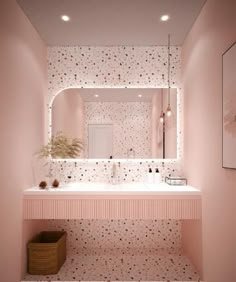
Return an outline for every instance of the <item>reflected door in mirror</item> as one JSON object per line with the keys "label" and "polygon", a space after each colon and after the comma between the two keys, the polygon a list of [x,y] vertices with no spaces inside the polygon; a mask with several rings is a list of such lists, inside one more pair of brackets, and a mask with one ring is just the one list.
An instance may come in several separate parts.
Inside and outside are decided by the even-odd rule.
{"label": "reflected door in mirror", "polygon": [[112,125],[100,124],[92,124],[88,125],[88,141],[89,139],[88,146],[88,152],[89,158],[95,159],[102,158],[107,159],[111,157],[112,157],[113,151],[113,130]]}

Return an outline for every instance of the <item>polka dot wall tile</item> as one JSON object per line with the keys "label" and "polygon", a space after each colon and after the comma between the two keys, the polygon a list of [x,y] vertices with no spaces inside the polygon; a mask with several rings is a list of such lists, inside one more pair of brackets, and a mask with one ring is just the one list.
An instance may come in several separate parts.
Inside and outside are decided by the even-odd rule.
{"label": "polka dot wall tile", "polygon": [[[61,183],[80,182],[100,182],[111,183],[112,181],[111,175],[113,162],[108,160],[109,161],[100,161],[92,162],[88,160],[83,161],[65,160],[60,161],[54,160],[51,165],[52,173],[55,177],[59,179]],[[170,175],[175,176],[182,175],[182,165],[177,161],[169,162],[146,160],[142,160],[140,161],[130,161],[120,162],[117,168],[117,174],[118,182],[146,182],[149,168],[152,168],[153,172],[157,167],[161,174],[163,183],[165,181],[165,177]]]}
{"label": "polka dot wall tile", "polygon": [[[91,255],[97,255],[103,250],[111,250],[115,248],[122,253],[136,250],[137,253],[141,255],[143,249],[151,254],[155,253],[157,249],[164,249],[174,253],[181,249],[181,222],[177,220],[48,220],[48,230],[62,230],[67,232],[67,243],[68,253],[74,254],[80,249],[84,249],[95,252]],[[97,249],[100,252],[96,252]]]}
{"label": "polka dot wall tile", "polygon": [[[48,47],[48,71],[49,83],[48,87],[50,96],[54,95],[61,90],[70,87],[124,87],[166,87],[168,82],[167,79],[167,65],[168,53],[167,46],[141,47],[82,47],[77,46],[73,47]],[[181,56],[181,47],[177,46],[171,46],[171,87],[180,87]]]}

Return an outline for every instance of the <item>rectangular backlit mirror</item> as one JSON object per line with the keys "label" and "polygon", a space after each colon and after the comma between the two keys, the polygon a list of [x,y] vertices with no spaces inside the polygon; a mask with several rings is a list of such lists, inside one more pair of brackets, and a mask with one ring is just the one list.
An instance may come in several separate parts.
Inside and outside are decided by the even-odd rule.
{"label": "rectangular backlit mirror", "polygon": [[[170,89],[170,93],[167,88],[141,88],[133,89],[110,88],[98,89],[92,88],[88,89],[74,88],[70,88],[62,91],[54,98],[52,105],[52,122],[51,127],[53,136],[62,131],[64,135],[74,138],[79,138],[83,144],[83,149],[80,153],[77,158],[102,159],[173,159],[177,158],[177,89]],[[165,114],[169,102],[171,109],[171,116]],[[164,119],[160,117],[163,111],[164,115]]]}

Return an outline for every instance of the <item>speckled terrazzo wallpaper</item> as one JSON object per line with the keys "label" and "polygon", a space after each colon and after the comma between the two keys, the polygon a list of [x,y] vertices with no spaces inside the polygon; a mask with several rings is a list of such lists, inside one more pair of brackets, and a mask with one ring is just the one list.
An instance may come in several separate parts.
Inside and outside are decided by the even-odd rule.
{"label": "speckled terrazzo wallpaper", "polygon": [[127,253],[131,250],[130,249],[134,250],[138,253],[146,252],[154,254],[163,249],[171,253],[179,253],[181,250],[181,222],[177,220],[50,220],[48,222],[49,226],[49,230],[62,230],[67,232],[67,241],[68,255],[79,253],[84,249],[88,249],[86,252],[98,254],[102,252],[108,252],[112,249],[116,249],[117,252],[121,251]]}
{"label": "speckled terrazzo wallpaper", "polygon": [[[123,88],[127,87],[132,88],[154,88],[167,87],[168,83],[167,78],[167,63],[168,55],[166,46],[142,47],[76,47],[48,47],[48,94],[49,116],[49,129],[51,126],[51,102],[58,92],[70,87],[87,88]],[[120,179],[123,181],[143,181],[144,176],[149,167],[160,167],[163,177],[170,174],[180,175],[182,172],[183,140],[182,125],[183,101],[180,76],[181,64],[181,48],[177,46],[171,46],[171,79],[170,86],[178,88],[178,94],[177,128],[178,140],[177,144],[178,160],[172,160],[163,162],[158,160],[127,161],[122,163],[122,167],[120,170]],[[108,181],[110,166],[108,161],[93,162],[92,161],[54,161],[52,168],[55,175],[60,175],[60,181]]]}

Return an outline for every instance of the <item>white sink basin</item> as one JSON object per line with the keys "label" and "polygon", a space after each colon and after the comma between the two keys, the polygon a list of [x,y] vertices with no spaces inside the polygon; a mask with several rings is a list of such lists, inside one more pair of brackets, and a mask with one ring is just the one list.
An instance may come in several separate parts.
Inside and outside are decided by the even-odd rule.
{"label": "white sink basin", "polygon": [[76,182],[72,183],[65,184],[62,186],[58,188],[60,189],[68,190],[79,191],[101,191],[105,190],[105,191],[110,188],[110,184],[105,183],[93,182]]}

